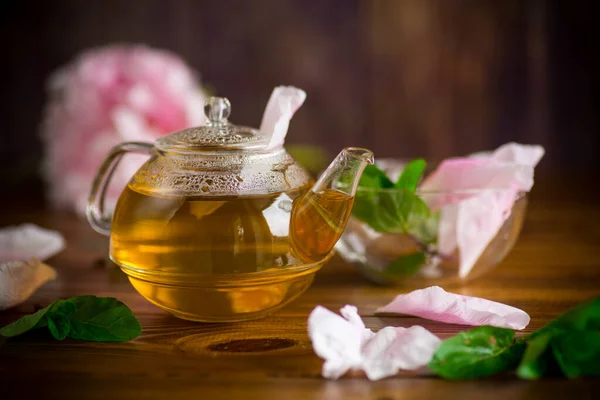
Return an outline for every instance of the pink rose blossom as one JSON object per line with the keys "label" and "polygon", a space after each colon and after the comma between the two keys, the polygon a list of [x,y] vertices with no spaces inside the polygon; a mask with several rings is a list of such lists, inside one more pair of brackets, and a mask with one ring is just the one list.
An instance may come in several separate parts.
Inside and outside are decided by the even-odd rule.
{"label": "pink rose blossom", "polygon": [[[84,214],[91,183],[102,161],[112,147],[124,141],[143,141],[152,142],[161,135],[204,123],[203,107],[205,96],[191,69],[178,57],[168,52],[156,50],[143,46],[110,46],[89,51],[79,56],[71,63],[53,74],[49,79],[50,97],[46,110],[42,133],[45,149],[43,173],[48,185],[49,200],[53,206],[75,210],[80,216]],[[127,155],[113,176],[107,197],[109,207],[114,203],[130,178],[146,159],[142,155]]]}

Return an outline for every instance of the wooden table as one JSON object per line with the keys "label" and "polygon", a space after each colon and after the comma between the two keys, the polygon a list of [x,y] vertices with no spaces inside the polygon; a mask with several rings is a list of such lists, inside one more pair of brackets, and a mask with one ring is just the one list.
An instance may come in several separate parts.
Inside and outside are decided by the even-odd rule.
{"label": "wooden table", "polygon": [[[368,327],[377,330],[387,325],[410,326],[418,323],[443,338],[466,328],[408,317],[382,319],[374,316],[374,310],[390,301],[400,290],[370,285],[352,268],[336,257],[318,275],[312,287],[299,299],[271,317],[256,321],[231,324],[198,324],[177,319],[148,303],[134,291],[121,271],[105,263],[107,240],[92,231],[87,223],[67,214],[40,210],[25,201],[11,202],[11,212],[1,216],[1,224],[32,222],[61,231],[69,242],[66,250],[48,262],[59,271],[58,279],[42,288],[25,305],[0,313],[0,325],[5,324],[61,297],[88,294],[117,297],[128,305],[140,320],[144,331],[136,340],[125,343],[90,343],[67,340],[56,342],[45,333],[37,332],[0,342],[0,399],[27,398],[31,394],[63,399],[124,398],[190,399],[319,398],[430,399],[439,397],[458,398],[555,398],[584,399],[600,398],[600,379],[570,380],[555,378],[531,382],[518,380],[512,373],[479,381],[448,382],[427,374],[406,374],[373,383],[356,374],[337,381],[327,381],[320,377],[321,360],[314,355],[306,331],[307,315],[317,303],[336,311],[345,304],[356,304]],[[567,187],[539,183],[534,190],[523,231],[513,251],[495,271],[465,287],[453,288],[454,292],[497,300],[526,310],[533,318],[526,332],[536,329],[577,303],[600,295],[600,207],[589,191],[574,192],[575,185]]]}

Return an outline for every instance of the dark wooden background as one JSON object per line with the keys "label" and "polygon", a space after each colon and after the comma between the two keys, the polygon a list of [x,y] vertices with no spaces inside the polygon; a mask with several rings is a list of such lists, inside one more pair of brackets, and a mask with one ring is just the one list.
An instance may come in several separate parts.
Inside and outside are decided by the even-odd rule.
{"label": "dark wooden background", "polygon": [[36,176],[42,151],[37,135],[45,96],[44,83],[49,73],[89,47],[115,43],[143,43],[177,52],[201,74],[202,82],[233,101],[233,122],[258,126],[267,99],[274,85],[291,83],[307,90],[309,98],[292,123],[288,142],[323,145],[331,154],[347,144],[372,148],[378,156],[423,156],[434,159],[492,148],[510,140],[543,144],[549,152],[539,168],[564,171],[596,169],[596,153],[600,147],[597,106],[598,89],[598,23],[588,1],[505,0],[254,0],[195,1],[191,0],[55,0],[51,1],[5,0],[0,3],[1,89],[0,177],[5,188]]}

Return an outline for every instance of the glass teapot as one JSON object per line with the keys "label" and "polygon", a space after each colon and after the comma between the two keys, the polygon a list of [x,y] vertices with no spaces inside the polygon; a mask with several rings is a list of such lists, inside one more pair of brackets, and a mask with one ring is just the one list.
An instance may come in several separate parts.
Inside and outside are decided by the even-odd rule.
{"label": "glass teapot", "polygon": [[[92,186],[87,209],[88,220],[95,230],[110,237],[110,257],[127,275],[138,292],[152,303],[181,318],[208,322],[248,320],[265,316],[293,300],[308,288],[316,272],[328,259],[348,220],[359,178],[367,164],[374,162],[372,151],[360,148],[345,148],[316,181],[279,145],[270,149],[268,136],[251,128],[233,125],[227,121],[232,107],[227,99],[212,97],[205,104],[206,126],[186,129],[160,138],[154,144],[135,142],[122,143],[111,150],[101,166]],[[150,158],[138,170],[120,196],[111,219],[104,215],[104,194],[111,176],[122,156],[128,152],[148,154]]]}

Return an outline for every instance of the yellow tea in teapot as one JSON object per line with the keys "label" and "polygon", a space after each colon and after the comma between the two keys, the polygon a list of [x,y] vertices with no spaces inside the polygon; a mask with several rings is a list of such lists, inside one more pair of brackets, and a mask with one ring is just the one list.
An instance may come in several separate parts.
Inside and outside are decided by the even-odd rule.
{"label": "yellow tea in teapot", "polygon": [[171,196],[160,197],[142,193],[129,186],[121,196],[119,205],[113,219],[111,246],[112,255],[116,262],[130,267],[165,273],[226,274],[255,272],[274,267],[284,267],[288,262],[286,255],[290,250],[288,231],[292,201],[300,193],[306,189],[257,197],[231,198],[202,198]]}
{"label": "yellow tea in teapot", "polygon": [[[121,195],[113,220],[111,242],[111,258],[127,272],[134,286],[144,297],[166,309],[173,310],[196,308],[199,315],[207,314],[206,310],[199,310],[209,307],[217,316],[243,314],[268,308],[270,302],[277,306],[285,296],[293,295],[290,291],[304,289],[287,282],[297,272],[281,273],[270,285],[252,289],[252,278],[246,274],[275,268],[282,269],[304,263],[294,257],[290,240],[290,218],[294,199],[308,191],[308,186],[293,191],[253,197],[205,197],[159,196],[147,194],[130,184]],[[238,287],[220,291],[207,291],[204,296],[201,289],[185,291],[186,283],[195,276],[202,276],[206,285],[226,284],[227,276],[234,280],[240,274],[246,277],[244,282],[237,282]],[[193,316],[178,315],[193,320]],[[214,276],[216,281],[211,281],[209,276]]]}
{"label": "yellow tea in teapot", "polygon": [[[128,273],[133,286],[147,299],[183,318],[196,319],[194,315],[208,315],[213,314],[235,321],[236,315],[247,315],[277,306],[286,298],[293,297],[305,290],[312,280],[312,274],[307,278],[294,267],[323,261],[343,231],[343,224],[351,209],[353,197],[331,189],[318,194],[310,191],[308,186],[289,192],[253,197],[193,197],[149,195],[130,184],[121,195],[113,220],[111,242],[111,258]],[[276,269],[280,272],[267,286],[260,275],[252,273]],[[182,309],[196,311],[186,316],[177,312]],[[223,290],[215,290],[215,286],[223,286]]]}
{"label": "yellow tea in teapot", "polygon": [[351,213],[354,197],[342,192],[331,189],[316,193],[310,191],[296,202],[291,222],[291,234],[295,252],[299,257],[308,262],[315,262],[323,259],[331,250],[342,234],[345,226],[345,222]]}

